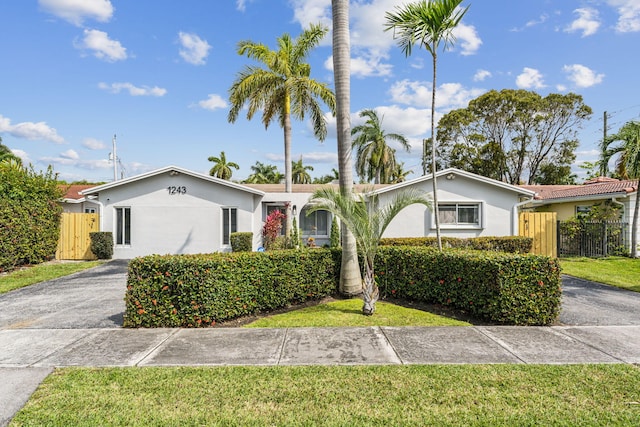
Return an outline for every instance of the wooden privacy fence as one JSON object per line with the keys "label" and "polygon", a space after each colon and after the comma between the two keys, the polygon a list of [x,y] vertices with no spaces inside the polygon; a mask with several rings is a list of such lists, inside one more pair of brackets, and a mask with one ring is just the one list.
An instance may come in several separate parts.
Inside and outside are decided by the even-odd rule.
{"label": "wooden privacy fence", "polygon": [[555,212],[521,212],[519,218],[519,235],[521,236],[533,238],[533,245],[531,253],[553,257],[557,257],[557,221]]}
{"label": "wooden privacy fence", "polygon": [[56,259],[63,260],[91,260],[96,258],[90,249],[90,233],[100,231],[99,214],[71,213],[63,213],[61,217],[61,222],[60,237],[56,254]]}

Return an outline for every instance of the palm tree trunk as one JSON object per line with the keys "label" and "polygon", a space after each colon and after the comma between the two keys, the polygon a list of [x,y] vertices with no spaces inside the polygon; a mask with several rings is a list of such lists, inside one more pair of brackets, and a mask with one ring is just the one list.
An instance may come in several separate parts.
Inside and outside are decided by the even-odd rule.
{"label": "palm tree trunk", "polygon": [[[334,75],[336,98],[336,111],[339,178],[340,192],[344,195],[351,195],[353,186],[353,173],[351,159],[350,110],[350,62],[349,17],[349,0],[332,0],[333,38],[333,53]],[[356,295],[362,292],[362,284],[358,262],[356,240],[344,224],[341,228],[342,244],[342,258],[339,291],[345,295]]]}
{"label": "palm tree trunk", "polygon": [[[292,173],[291,150],[291,137],[292,129],[290,111],[290,98],[287,96],[285,107],[284,128],[284,138],[285,184],[285,193],[292,193]],[[285,235],[288,240],[290,235],[292,226],[292,212],[291,201],[289,200],[286,206],[286,215]]]}
{"label": "palm tree trunk", "polygon": [[[431,112],[431,129],[432,133],[431,136],[432,142],[431,146],[432,168],[432,180],[434,208],[437,242],[439,251],[442,251],[442,245],[440,229],[439,214],[437,189],[436,170],[437,170],[436,159],[436,148],[435,125],[435,112],[436,90],[436,79],[437,71],[436,73],[437,59],[436,48],[435,44],[432,51],[433,65],[432,101]],[[426,156],[425,152],[424,156]]]}
{"label": "palm tree trunk", "polygon": [[372,315],[375,311],[375,305],[379,296],[379,290],[375,282],[374,267],[374,260],[365,259],[365,275],[363,279],[363,315]]}
{"label": "palm tree trunk", "polygon": [[637,238],[638,216],[640,212],[640,191],[637,190],[640,185],[640,179],[636,185],[636,196],[634,208],[634,214],[632,222],[631,245],[631,257],[636,259],[637,255],[637,247],[638,243]]}

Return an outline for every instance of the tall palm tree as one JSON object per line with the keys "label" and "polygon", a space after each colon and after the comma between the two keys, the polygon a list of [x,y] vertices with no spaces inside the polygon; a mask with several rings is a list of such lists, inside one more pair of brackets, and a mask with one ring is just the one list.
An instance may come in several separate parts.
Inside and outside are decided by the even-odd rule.
{"label": "tall palm tree", "polygon": [[343,195],[331,188],[321,188],[314,193],[311,200],[312,204],[309,213],[318,210],[326,210],[338,217],[354,236],[364,261],[362,285],[363,303],[363,313],[368,316],[375,312],[375,304],[378,298],[378,288],[375,281],[375,267],[374,262],[380,240],[386,228],[397,214],[407,206],[417,203],[423,204],[430,208],[432,204],[425,194],[415,189],[398,192],[389,204],[380,207],[376,194],[370,194],[366,200],[364,195]]}
{"label": "tall palm tree", "polygon": [[254,172],[243,182],[247,183],[256,184],[279,183],[283,178],[281,173],[277,169],[276,165],[266,165],[258,161],[255,162],[257,163],[249,168]]}
{"label": "tall palm tree", "polygon": [[[604,150],[605,154],[603,161],[607,161],[615,155],[620,154],[616,163],[616,171],[619,176],[624,179],[631,179],[636,180],[640,179],[640,121],[631,121],[623,125],[619,132],[607,139],[607,143]],[[636,194],[632,224],[631,249],[631,257],[636,258],[638,253],[637,249],[638,241],[637,235],[638,221],[638,216],[640,213],[640,195],[638,190],[639,182],[635,184]],[[614,142],[619,142],[618,145],[612,146]]]}
{"label": "tall palm tree", "polygon": [[398,183],[405,182],[408,175],[412,173],[412,170],[406,171],[404,169],[404,162],[399,162],[401,163],[396,163],[394,169],[388,171],[386,170],[383,172],[388,173],[388,178],[386,175],[383,179],[384,183],[394,184]]}
{"label": "tall palm tree", "polygon": [[307,166],[303,165],[302,156],[301,156],[298,162],[294,161],[292,165],[292,182],[295,184],[307,184],[312,182],[311,177],[307,171],[312,171],[315,169],[311,166]]}
{"label": "tall palm tree", "polygon": [[388,173],[394,169],[396,164],[395,149],[391,148],[387,143],[389,139],[397,142],[408,152],[410,148],[409,142],[403,135],[395,133],[386,133],[382,127],[382,119],[379,118],[375,110],[368,109],[360,112],[360,117],[367,118],[364,124],[356,126],[351,129],[351,135],[355,137],[352,143],[352,148],[357,148],[356,163],[356,170],[361,179],[364,179],[370,182],[373,178],[375,184],[383,183],[382,178],[385,168]]}
{"label": "tall palm tree", "polygon": [[[332,46],[335,90],[336,94],[336,120],[337,140],[339,183],[340,193],[345,197],[351,195],[353,187],[353,174],[351,160],[350,115],[350,45],[349,22],[349,0],[332,0],[332,11],[333,33]],[[355,295],[361,292],[361,280],[355,236],[344,225],[341,229],[342,252],[339,291],[345,295]]]}
{"label": "tall palm tree", "polygon": [[214,166],[210,169],[209,174],[210,176],[214,176],[218,178],[226,180],[230,180],[233,172],[231,168],[238,170],[240,166],[234,162],[227,162],[225,152],[222,150],[219,157],[212,156],[208,157],[208,161],[215,162]]}
{"label": "tall palm tree", "polygon": [[[432,56],[433,77],[432,82],[431,122],[431,157],[433,192],[435,211],[435,220],[438,248],[442,251],[438,207],[436,171],[435,110],[437,65],[437,52],[441,42],[445,50],[456,41],[452,31],[458,24],[468,9],[468,5],[465,9],[458,8],[462,0],[423,0],[405,5],[396,8],[396,13],[387,12],[385,16],[387,21],[385,31],[394,29],[394,37],[398,39],[398,44],[407,57],[411,55],[413,45],[415,44],[426,49]],[[423,174],[427,175],[426,139],[423,143]]]}
{"label": "tall palm tree", "polygon": [[[302,120],[309,114],[315,135],[321,141],[325,139],[327,133],[326,122],[319,101],[323,101],[333,113],[335,109],[335,96],[327,85],[310,78],[311,67],[305,61],[311,50],[317,46],[329,30],[321,25],[312,25],[295,40],[287,33],[277,39],[278,51],[271,50],[266,45],[246,40],[238,43],[238,53],[263,64],[264,68],[256,66],[247,66],[239,72],[229,91],[231,108],[228,115],[229,122],[235,122],[242,107],[247,104],[247,119],[251,119],[258,112],[262,112],[262,121],[267,129],[273,120],[277,120],[284,131],[285,190],[288,194],[292,191],[291,148],[291,117]],[[286,233],[288,237],[291,227],[291,208],[288,206]]]}

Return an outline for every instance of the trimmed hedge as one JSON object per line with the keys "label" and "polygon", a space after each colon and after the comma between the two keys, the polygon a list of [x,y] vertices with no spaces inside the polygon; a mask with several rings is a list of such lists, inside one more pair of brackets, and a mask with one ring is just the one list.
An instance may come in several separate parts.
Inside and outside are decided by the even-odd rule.
{"label": "trimmed hedge", "polygon": [[203,255],[151,256],[133,259],[129,264],[127,291],[125,296],[126,308],[124,323],[125,327],[202,327],[238,317],[275,309],[336,293],[339,263],[335,262],[332,254],[327,251],[289,251],[222,253]]}
{"label": "trimmed hedge", "polygon": [[113,236],[112,232],[89,232],[91,242],[90,245],[91,252],[95,255],[97,259],[111,259],[113,255]]}
{"label": "trimmed hedge", "polygon": [[[271,310],[337,293],[340,271],[341,250],[318,249],[311,251],[286,250],[260,253],[240,253],[204,255],[150,256],[130,261],[126,297],[125,327],[201,327],[243,316]],[[441,253],[434,249],[421,247],[380,247],[376,261],[376,278],[383,298],[396,298],[440,304],[467,311],[474,316],[498,323],[521,325],[550,325],[557,319],[561,303],[560,270],[558,261],[544,256],[456,250],[448,250]]]}
{"label": "trimmed hedge", "polygon": [[[515,236],[504,236],[500,237],[483,237],[465,238],[441,237],[442,244],[444,248],[448,248],[493,251],[513,253],[521,253],[525,254],[531,251],[533,243],[533,239],[529,237]],[[408,237],[403,238],[383,238],[380,242],[380,246],[418,246],[437,247],[437,239],[434,237],[418,237],[414,238]]]}
{"label": "trimmed hedge", "polygon": [[251,252],[252,250],[253,232],[234,232],[230,234],[230,241],[233,252]]}
{"label": "trimmed hedge", "polygon": [[381,294],[386,297],[436,303],[464,310],[477,317],[498,323],[518,325],[550,325],[558,319],[561,301],[560,267],[558,260],[544,256],[475,251],[448,250],[441,253],[431,248],[407,247],[380,247],[376,261],[376,275]]}

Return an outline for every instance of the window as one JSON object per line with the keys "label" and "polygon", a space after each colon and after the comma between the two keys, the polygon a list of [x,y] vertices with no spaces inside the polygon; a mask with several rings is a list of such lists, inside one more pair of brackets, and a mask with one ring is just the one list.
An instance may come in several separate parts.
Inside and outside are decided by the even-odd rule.
{"label": "window", "polygon": [[115,207],[116,213],[116,245],[131,245],[131,209],[128,207]]}
{"label": "window", "polygon": [[315,211],[307,216],[307,209],[303,208],[300,217],[300,224],[303,235],[310,235],[329,236],[329,212],[324,210]]}
{"label": "window", "polygon": [[222,245],[230,245],[230,234],[237,231],[237,208],[223,208],[222,210],[223,222],[222,220],[223,228],[223,238]]}
{"label": "window", "polygon": [[450,203],[446,204],[439,204],[438,209],[440,224],[445,225],[459,225],[480,226],[480,203]]}
{"label": "window", "polygon": [[[286,209],[284,206],[280,205],[266,205],[266,209],[265,222],[267,217],[275,211],[279,211],[284,215],[286,216]],[[286,218],[285,218],[280,222],[282,222],[282,226],[280,231],[280,235],[284,236],[286,232]]]}
{"label": "window", "polygon": [[84,213],[92,214],[96,213],[96,208],[84,208]]}
{"label": "window", "polygon": [[576,212],[576,216],[579,217],[588,215],[591,212],[592,206],[587,206],[579,205],[575,207]]}

